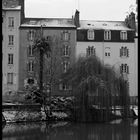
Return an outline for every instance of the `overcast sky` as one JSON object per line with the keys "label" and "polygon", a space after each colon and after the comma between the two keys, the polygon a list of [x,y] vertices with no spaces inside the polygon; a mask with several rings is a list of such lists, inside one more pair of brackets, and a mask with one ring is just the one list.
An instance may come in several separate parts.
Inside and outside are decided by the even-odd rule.
{"label": "overcast sky", "polygon": [[[124,20],[127,14],[127,12],[130,12],[133,7],[130,6],[132,5],[136,6],[135,2],[136,0],[29,0],[25,0],[25,16],[28,17],[35,17],[40,18],[38,17],[48,18],[52,18],[56,17],[63,18],[71,18],[75,11],[75,9],[79,9],[80,13],[80,19],[96,20],[114,20],[118,21],[120,20]],[[79,5],[78,2],[78,1],[79,1]]]}

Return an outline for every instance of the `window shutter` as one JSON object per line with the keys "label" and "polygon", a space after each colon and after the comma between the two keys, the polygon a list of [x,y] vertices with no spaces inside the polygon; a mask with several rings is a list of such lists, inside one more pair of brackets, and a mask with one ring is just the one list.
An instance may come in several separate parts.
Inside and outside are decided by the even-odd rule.
{"label": "window shutter", "polygon": [[30,38],[29,40],[30,35],[30,31],[28,31],[27,34],[27,39],[29,42]]}
{"label": "window shutter", "polygon": [[88,56],[88,48],[86,48],[86,56]]}
{"label": "window shutter", "polygon": [[122,73],[122,64],[120,67],[120,73]]}
{"label": "window shutter", "polygon": [[129,51],[130,50],[126,49],[127,53],[127,57],[129,57]]}
{"label": "window shutter", "polygon": [[4,75],[3,76],[3,83],[6,84],[7,84],[7,78],[6,74]]}
{"label": "window shutter", "polygon": [[63,40],[63,31],[61,31],[61,40]]}
{"label": "window shutter", "polygon": [[62,83],[60,83],[59,86],[59,90],[62,90]]}
{"label": "window shutter", "polygon": [[122,47],[120,50],[120,58],[122,55]]}
{"label": "window shutter", "polygon": [[129,66],[127,66],[127,72],[129,75]]}
{"label": "window shutter", "polygon": [[27,56],[29,56],[29,47],[31,46],[28,46],[27,49]]}
{"label": "window shutter", "polygon": [[60,49],[61,52],[61,56],[63,56],[63,45]]}
{"label": "window shutter", "polygon": [[68,40],[70,40],[71,36],[71,34],[69,30],[68,32]]}
{"label": "window shutter", "polygon": [[69,45],[68,50],[68,54],[70,57],[71,53],[71,47]]}
{"label": "window shutter", "polygon": [[16,84],[16,79],[17,77],[15,73],[13,76],[13,83]]}

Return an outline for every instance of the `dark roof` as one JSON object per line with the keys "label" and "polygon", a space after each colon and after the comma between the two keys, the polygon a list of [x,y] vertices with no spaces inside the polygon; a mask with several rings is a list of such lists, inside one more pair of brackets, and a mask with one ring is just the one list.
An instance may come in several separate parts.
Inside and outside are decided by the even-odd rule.
{"label": "dark roof", "polygon": [[132,29],[131,29],[126,26],[124,21],[101,21],[87,20],[80,20],[80,27],[77,29],[96,29],[111,30],[134,30]]}

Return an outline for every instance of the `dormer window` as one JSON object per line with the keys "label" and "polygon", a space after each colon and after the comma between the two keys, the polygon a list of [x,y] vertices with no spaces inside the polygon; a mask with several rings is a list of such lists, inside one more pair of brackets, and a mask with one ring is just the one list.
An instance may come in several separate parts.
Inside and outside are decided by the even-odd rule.
{"label": "dormer window", "polygon": [[109,30],[105,30],[104,33],[104,40],[111,40],[111,31]]}
{"label": "dormer window", "polygon": [[87,37],[88,35],[88,40],[94,40],[94,30],[88,30]]}
{"label": "dormer window", "polygon": [[120,39],[123,40],[127,40],[127,31],[121,31],[120,34]]}

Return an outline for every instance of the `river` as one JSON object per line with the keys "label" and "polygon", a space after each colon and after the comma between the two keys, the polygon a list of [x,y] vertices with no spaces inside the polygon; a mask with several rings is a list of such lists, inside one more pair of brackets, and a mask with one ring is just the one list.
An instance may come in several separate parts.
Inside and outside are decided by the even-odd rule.
{"label": "river", "polygon": [[5,140],[138,140],[138,119],[134,120],[130,119],[128,120],[118,120],[106,123],[76,123],[66,122],[48,123],[42,122],[22,123],[11,123],[7,124],[3,127],[2,134],[2,139]]}

